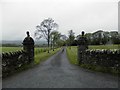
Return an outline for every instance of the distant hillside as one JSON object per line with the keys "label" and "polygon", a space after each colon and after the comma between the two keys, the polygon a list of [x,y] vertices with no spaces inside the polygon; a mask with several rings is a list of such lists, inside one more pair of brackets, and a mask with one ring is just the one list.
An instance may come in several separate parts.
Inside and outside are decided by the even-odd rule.
{"label": "distant hillside", "polygon": [[[15,41],[2,40],[2,42],[0,42],[0,44],[13,44],[18,45],[22,45],[22,40],[13,40]],[[47,44],[47,42],[46,41],[38,40],[40,41],[35,41],[35,45],[40,45]]]}
{"label": "distant hillside", "polygon": [[2,43],[3,44],[11,44],[22,45],[22,41],[18,40],[12,41],[3,40]]}

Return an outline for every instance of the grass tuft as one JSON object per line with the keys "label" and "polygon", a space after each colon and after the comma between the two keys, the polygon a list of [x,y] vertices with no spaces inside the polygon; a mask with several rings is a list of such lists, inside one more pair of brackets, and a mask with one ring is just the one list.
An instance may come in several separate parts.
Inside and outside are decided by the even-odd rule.
{"label": "grass tuft", "polygon": [[34,63],[37,64],[38,64],[47,59],[51,56],[58,52],[60,49],[61,48],[59,48],[55,49],[54,51],[52,50],[51,49],[49,53],[47,52],[43,52],[35,55],[35,58]]}

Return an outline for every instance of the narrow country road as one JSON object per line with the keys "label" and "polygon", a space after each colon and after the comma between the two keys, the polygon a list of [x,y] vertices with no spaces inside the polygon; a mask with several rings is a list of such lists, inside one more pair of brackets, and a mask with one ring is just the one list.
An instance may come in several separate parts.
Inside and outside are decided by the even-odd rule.
{"label": "narrow country road", "polygon": [[3,79],[3,83],[2,84],[3,88],[118,88],[118,78],[110,75],[101,73],[95,72],[80,68],[81,67],[70,64],[67,58],[66,54],[66,50],[64,49],[63,53],[62,50],[58,52],[58,53],[54,55],[46,61],[35,67],[31,69],[23,71],[23,72],[16,74],[7,78]]}

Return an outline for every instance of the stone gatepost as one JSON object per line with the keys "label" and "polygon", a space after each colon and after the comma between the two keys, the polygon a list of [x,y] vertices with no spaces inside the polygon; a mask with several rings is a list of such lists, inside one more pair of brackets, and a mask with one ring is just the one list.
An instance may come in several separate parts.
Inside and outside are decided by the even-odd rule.
{"label": "stone gatepost", "polygon": [[78,55],[78,60],[79,64],[83,63],[86,56],[85,55],[85,50],[88,49],[87,40],[85,36],[84,35],[84,31],[82,31],[82,37],[81,35],[78,39],[78,50],[77,55],[78,53],[77,57]]}
{"label": "stone gatepost", "polygon": [[28,57],[28,59],[29,63],[30,62],[34,61],[34,41],[32,37],[31,38],[28,31],[26,32],[27,36],[27,38],[26,36],[24,40],[23,41],[23,49],[26,55],[24,55]]}

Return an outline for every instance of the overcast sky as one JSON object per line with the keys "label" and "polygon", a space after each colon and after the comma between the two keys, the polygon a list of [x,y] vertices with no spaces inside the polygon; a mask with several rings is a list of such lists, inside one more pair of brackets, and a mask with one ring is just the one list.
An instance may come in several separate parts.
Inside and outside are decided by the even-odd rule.
{"label": "overcast sky", "polygon": [[[55,21],[55,22],[59,24],[59,29],[58,31],[62,33],[67,35],[68,34],[68,30],[71,30],[72,29],[75,33],[77,35],[83,30],[86,32],[94,32],[99,29],[111,31],[112,30],[118,30],[118,0],[73,0],[1,0],[0,7],[1,5],[0,12],[1,10],[0,19],[0,26],[2,33],[2,40],[23,40],[26,35],[27,34],[25,34],[27,30],[30,31],[31,36],[34,37],[35,26],[39,24],[45,19],[51,17],[49,18],[53,18]],[[2,22],[1,20],[2,18]]]}

